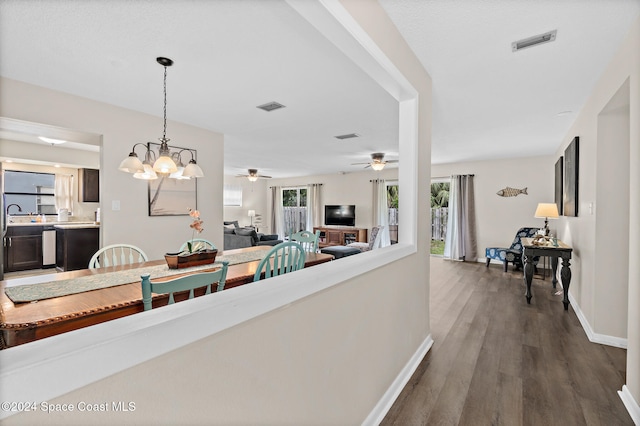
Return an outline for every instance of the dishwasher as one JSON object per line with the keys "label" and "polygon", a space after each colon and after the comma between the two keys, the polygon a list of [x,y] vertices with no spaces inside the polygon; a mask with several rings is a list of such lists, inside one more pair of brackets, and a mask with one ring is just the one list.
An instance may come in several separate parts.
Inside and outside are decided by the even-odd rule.
{"label": "dishwasher", "polygon": [[44,227],[42,235],[42,262],[43,268],[54,267],[56,263],[56,230],[52,227]]}

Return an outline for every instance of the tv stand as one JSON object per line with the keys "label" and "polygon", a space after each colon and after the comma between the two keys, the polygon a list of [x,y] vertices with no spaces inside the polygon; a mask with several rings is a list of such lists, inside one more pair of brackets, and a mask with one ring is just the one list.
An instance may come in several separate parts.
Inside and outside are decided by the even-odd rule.
{"label": "tv stand", "polygon": [[319,247],[323,247],[339,245],[346,245],[353,242],[367,242],[367,234],[368,230],[363,228],[349,227],[314,227],[313,232],[320,231]]}

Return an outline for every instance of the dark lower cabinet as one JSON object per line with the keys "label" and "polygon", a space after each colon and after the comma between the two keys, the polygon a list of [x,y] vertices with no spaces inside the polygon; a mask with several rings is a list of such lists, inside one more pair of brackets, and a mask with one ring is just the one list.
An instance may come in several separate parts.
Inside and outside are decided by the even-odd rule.
{"label": "dark lower cabinet", "polygon": [[61,271],[69,271],[73,270],[86,269],[92,256],[99,249],[99,227],[80,228],[74,227],[70,228],[56,227],[56,268]]}
{"label": "dark lower cabinet", "polygon": [[42,267],[42,236],[43,226],[20,226],[18,227],[8,227],[4,240],[4,272],[13,272],[34,269],[38,269]]}

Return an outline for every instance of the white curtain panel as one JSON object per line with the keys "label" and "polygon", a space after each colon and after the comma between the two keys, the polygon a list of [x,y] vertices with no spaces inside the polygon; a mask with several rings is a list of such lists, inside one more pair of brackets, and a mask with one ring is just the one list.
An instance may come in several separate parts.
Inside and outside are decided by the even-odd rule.
{"label": "white curtain panel", "polygon": [[272,193],[272,208],[271,215],[272,221],[271,225],[272,233],[279,235],[279,239],[284,239],[285,234],[284,225],[284,215],[282,203],[282,190],[280,186],[271,187]]}
{"label": "white curtain panel", "polygon": [[390,245],[390,239],[388,218],[389,212],[387,196],[387,189],[385,179],[372,179],[373,191],[373,203],[372,207],[373,215],[373,222],[374,226],[382,226],[380,238],[380,247],[385,247]]}
{"label": "white curtain panel", "polygon": [[321,190],[322,184],[309,184],[307,187],[307,209],[306,226],[306,230],[313,232],[313,227],[320,226],[321,210]]}
{"label": "white curtain panel", "polygon": [[68,209],[71,213],[73,202],[73,175],[61,175],[55,174],[55,184],[54,195],[56,212],[63,208]]}
{"label": "white curtain panel", "polygon": [[447,226],[447,233],[445,241],[444,257],[453,260],[465,260],[476,261],[477,257],[477,250],[475,216],[474,187],[474,175],[454,175],[451,179],[449,201],[449,214]]}

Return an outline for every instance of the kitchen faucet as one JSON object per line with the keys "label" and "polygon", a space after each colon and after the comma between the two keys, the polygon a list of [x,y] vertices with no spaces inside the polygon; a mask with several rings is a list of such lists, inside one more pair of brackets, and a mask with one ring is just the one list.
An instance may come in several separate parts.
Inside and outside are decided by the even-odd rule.
{"label": "kitchen faucet", "polygon": [[12,203],[13,204],[9,204],[6,208],[6,215],[9,216],[9,208],[12,206],[17,206],[18,208],[18,212],[22,212],[22,208],[18,204]]}

